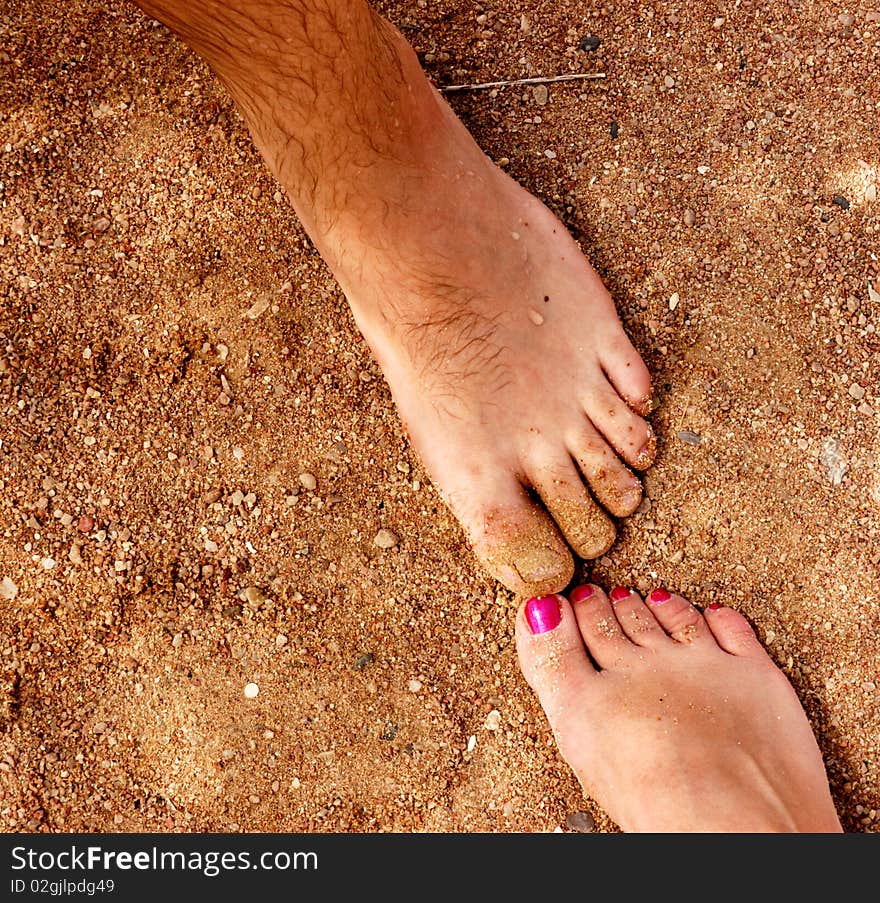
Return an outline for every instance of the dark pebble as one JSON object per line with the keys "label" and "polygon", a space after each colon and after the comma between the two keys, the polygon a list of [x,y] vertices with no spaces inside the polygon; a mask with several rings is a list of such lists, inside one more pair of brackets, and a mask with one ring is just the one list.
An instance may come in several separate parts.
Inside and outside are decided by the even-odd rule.
{"label": "dark pebble", "polygon": [[850,202],[844,197],[839,195],[834,197],[832,203],[840,207],[841,209],[846,210],[850,208]]}
{"label": "dark pebble", "polygon": [[677,435],[680,440],[688,444],[699,445],[702,443],[702,437],[694,432],[687,430],[682,430]]}
{"label": "dark pebble", "polygon": [[570,830],[581,833],[590,833],[594,832],[596,826],[594,817],[588,811],[576,811],[566,815],[566,825]]}
{"label": "dark pebble", "polygon": [[579,42],[579,49],[586,52],[595,51],[601,45],[601,39],[593,35],[587,35]]}
{"label": "dark pebble", "polygon": [[619,126],[616,121],[612,121],[610,127],[610,135],[613,140],[617,140],[619,133]]}
{"label": "dark pebble", "polygon": [[387,741],[393,741],[397,735],[399,731],[399,727],[395,724],[389,724],[385,732],[381,735],[381,739]]}
{"label": "dark pebble", "polygon": [[375,659],[375,655],[371,652],[367,652],[359,657],[354,664],[354,669],[358,671],[362,670],[368,665],[372,663]]}

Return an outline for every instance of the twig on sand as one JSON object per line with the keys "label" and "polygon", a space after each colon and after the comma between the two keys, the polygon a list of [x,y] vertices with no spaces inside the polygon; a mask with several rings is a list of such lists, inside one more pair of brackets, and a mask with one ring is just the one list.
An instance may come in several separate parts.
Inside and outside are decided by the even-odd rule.
{"label": "twig on sand", "polygon": [[526,85],[540,85],[561,82],[604,79],[607,75],[603,72],[600,73],[585,73],[569,74],[551,77],[537,77],[481,83],[443,86],[439,87],[440,93],[448,93],[464,91],[480,90],[503,87]]}

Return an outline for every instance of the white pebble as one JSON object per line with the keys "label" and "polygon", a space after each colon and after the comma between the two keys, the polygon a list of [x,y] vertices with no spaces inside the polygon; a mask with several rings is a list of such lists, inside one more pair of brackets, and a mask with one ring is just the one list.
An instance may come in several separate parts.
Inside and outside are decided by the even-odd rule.
{"label": "white pebble", "polygon": [[256,698],[259,693],[259,686],[255,683],[251,682],[246,684],[244,688],[244,694],[246,698],[251,699]]}
{"label": "white pebble", "polygon": [[484,724],[485,729],[492,731],[497,731],[501,724],[501,714],[499,710],[493,709],[487,714]]}
{"label": "white pebble", "polygon": [[41,559],[41,565],[44,569],[49,570],[53,569],[56,565],[56,561],[50,557],[45,557]]}
{"label": "white pebble", "polygon": [[411,679],[408,683],[408,687],[409,691],[413,693],[417,693],[423,686],[422,682],[417,679]]}
{"label": "white pebble", "polygon": [[680,301],[680,297],[678,293],[673,293],[669,300],[669,310],[674,311],[677,307]]}
{"label": "white pebble", "polygon": [[471,735],[468,740],[467,745],[467,753],[473,752],[475,748],[477,743],[477,739],[475,735]]}
{"label": "white pebble", "polygon": [[381,529],[374,535],[373,544],[382,549],[390,549],[397,545],[399,541],[398,537],[392,531],[385,529]]}
{"label": "white pebble", "polygon": [[18,587],[10,577],[3,577],[0,581],[0,598],[7,600],[11,600],[15,598],[18,592]]}
{"label": "white pebble", "polygon": [[269,295],[265,295],[260,298],[247,310],[243,316],[249,319],[254,320],[261,316],[268,308],[272,299]]}
{"label": "white pebble", "polygon": [[299,474],[299,483],[308,491],[314,491],[317,486],[317,480],[314,474],[306,472]]}

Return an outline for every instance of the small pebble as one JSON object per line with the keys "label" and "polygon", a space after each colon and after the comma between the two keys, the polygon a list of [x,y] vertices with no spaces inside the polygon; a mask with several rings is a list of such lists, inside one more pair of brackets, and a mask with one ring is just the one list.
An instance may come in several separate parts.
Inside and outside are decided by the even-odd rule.
{"label": "small pebble", "polygon": [[538,326],[542,325],[546,321],[542,314],[533,308],[529,308],[528,313],[529,318],[534,325]]}
{"label": "small pebble", "polygon": [[374,537],[373,542],[374,545],[382,549],[390,549],[397,545],[399,541],[398,537],[392,531],[385,529],[380,529]]}
{"label": "small pebble", "polygon": [[267,599],[258,587],[251,585],[246,588],[245,595],[247,602],[254,607],[260,607]]}
{"label": "small pebble", "polygon": [[833,197],[832,203],[844,210],[849,209],[850,205],[849,201],[843,196],[838,195]]}
{"label": "small pebble", "polygon": [[862,386],[857,383],[853,383],[849,386],[848,393],[854,400],[861,401],[864,397],[866,390]]}
{"label": "small pebble", "polygon": [[95,525],[94,519],[89,515],[84,515],[79,518],[77,525],[78,532],[87,533],[91,532]]}
{"label": "small pebble", "polygon": [[582,38],[578,45],[580,50],[587,52],[595,51],[601,44],[601,39],[593,35],[589,34]]}
{"label": "small pebble", "polygon": [[532,89],[532,93],[536,104],[543,106],[547,104],[549,99],[549,88],[545,85],[535,85]]}
{"label": "small pebble", "polygon": [[499,710],[493,709],[488,714],[484,722],[484,729],[491,731],[497,731],[501,724],[501,714]]}
{"label": "small pebble", "polygon": [[15,598],[18,592],[18,588],[12,579],[7,576],[0,579],[0,598],[7,600],[11,600]]}
{"label": "small pebble", "polygon": [[253,699],[257,697],[260,691],[259,687],[256,683],[250,682],[245,685],[244,690],[244,696],[249,699]]}
{"label": "small pebble", "polygon": [[610,136],[613,140],[617,140],[619,133],[619,125],[616,121],[612,121],[610,125]]}
{"label": "small pebble", "polygon": [[593,815],[586,811],[576,811],[566,815],[566,826],[572,831],[580,833],[591,833],[595,831],[596,824]]}
{"label": "small pebble", "polygon": [[278,634],[275,639],[276,646],[280,648],[285,646],[288,642],[288,637],[283,634]]}
{"label": "small pebble", "polygon": [[673,77],[667,74],[664,78],[664,83],[666,87],[672,89],[675,85],[675,81]]}
{"label": "small pebble", "polygon": [[359,657],[354,664],[354,669],[357,671],[361,671],[375,660],[375,656],[373,652],[367,652]]}
{"label": "small pebble", "polygon": [[45,557],[41,559],[41,566],[46,570],[51,570],[56,566],[57,562],[53,558],[49,557]]}
{"label": "small pebble", "polygon": [[691,227],[696,224],[696,216],[693,210],[689,209],[686,209],[683,217],[685,225]]}
{"label": "small pebble", "polygon": [[688,444],[695,445],[700,445],[703,441],[700,435],[688,430],[682,430],[677,435],[678,439]]}
{"label": "small pebble", "polygon": [[417,693],[423,686],[422,682],[417,679],[411,679],[408,683],[408,690],[413,693]]}
{"label": "small pebble", "polygon": [[822,444],[822,451],[820,457],[821,462],[825,466],[829,480],[833,486],[839,486],[847,469],[847,463],[840,451],[839,442],[833,437],[826,437]]}
{"label": "small pebble", "polygon": [[214,488],[209,490],[202,495],[202,502],[206,505],[212,504],[218,501],[222,494],[222,490],[219,488]]}
{"label": "small pebble", "polygon": [[677,307],[681,298],[677,292],[671,295],[669,299],[669,310],[674,311]]}
{"label": "small pebble", "polygon": [[271,302],[271,297],[267,294],[260,298],[247,310],[243,316],[248,319],[255,320],[258,318],[268,309]]}
{"label": "small pebble", "polygon": [[312,473],[304,472],[299,475],[299,483],[308,491],[313,492],[317,486],[317,478]]}

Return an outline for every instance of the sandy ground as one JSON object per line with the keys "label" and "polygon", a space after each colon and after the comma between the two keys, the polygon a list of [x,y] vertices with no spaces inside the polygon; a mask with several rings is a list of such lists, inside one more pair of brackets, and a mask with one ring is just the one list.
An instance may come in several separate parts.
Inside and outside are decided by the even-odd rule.
{"label": "sandy ground", "polygon": [[[511,635],[515,600],[480,571],[406,441],[380,374],[353,326],[344,299],[258,158],[224,90],[184,47],[125,3],[10,1],[0,13],[0,619],[2,655],[0,823],[5,831],[553,830],[579,809],[595,815],[597,831],[614,828],[572,780],[517,666]],[[452,102],[489,154],[560,213],[596,263],[657,380],[661,453],[647,481],[648,498],[607,556],[583,572],[602,582],[679,587],[700,604],[722,599],[748,614],[804,701],[828,764],[837,805],[847,829],[877,830],[880,737],[880,295],[880,9],[878,2],[630,2],[402,0],[384,8],[414,44],[438,84],[583,71],[607,72],[602,83],[457,95]],[[399,540],[391,549],[373,544],[381,528]],[[577,49],[586,34],[602,39],[597,50]]]}

